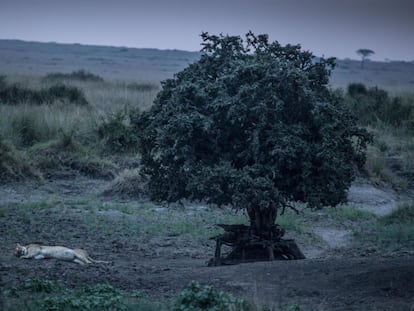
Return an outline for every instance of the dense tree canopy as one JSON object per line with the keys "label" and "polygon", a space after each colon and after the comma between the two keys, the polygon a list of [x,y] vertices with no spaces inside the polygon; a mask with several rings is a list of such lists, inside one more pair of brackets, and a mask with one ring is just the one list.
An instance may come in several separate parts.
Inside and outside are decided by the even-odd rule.
{"label": "dense tree canopy", "polygon": [[142,156],[142,172],[148,179],[150,192],[153,199],[175,201],[185,198],[192,199],[201,199],[218,204],[229,204],[238,208],[246,208],[251,220],[257,219],[254,213],[264,214],[274,220],[279,207],[283,207],[291,200],[307,202],[310,207],[339,204],[346,199],[346,192],[354,176],[355,167],[363,164],[368,134],[357,126],[355,120],[346,109],[340,96],[328,88],[329,75],[334,66],[334,59],[318,59],[297,45],[282,46],[277,42],[269,42],[267,35],[255,35],[249,32],[244,39],[236,36],[202,34],[203,46],[201,59],[162,83],[162,88],[150,110],[141,114],[135,121],[139,135],[140,148]]}

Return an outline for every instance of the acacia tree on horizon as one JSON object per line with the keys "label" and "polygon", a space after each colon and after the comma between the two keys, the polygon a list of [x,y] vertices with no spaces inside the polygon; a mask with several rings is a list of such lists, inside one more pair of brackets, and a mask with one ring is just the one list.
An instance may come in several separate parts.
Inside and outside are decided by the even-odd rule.
{"label": "acacia tree on horizon", "polygon": [[329,75],[335,64],[334,59],[316,59],[309,51],[302,51],[299,45],[280,45],[277,41],[269,43],[267,35],[255,35],[249,31],[244,40],[238,36],[202,34],[202,54],[200,60],[190,65],[172,78],[162,82],[162,88],[149,111],[142,113],[134,122],[139,138],[139,146],[141,154],[141,173],[147,180],[151,199],[172,202],[183,199],[202,200],[219,205],[227,205],[246,210],[250,221],[249,235],[266,240],[274,236],[277,213],[289,206],[291,201],[305,201],[309,207],[333,206],[346,201],[346,193],[354,177],[355,168],[363,165],[365,158],[364,151],[369,138],[367,132],[356,125],[356,120],[347,110],[340,95],[328,87]]}
{"label": "acacia tree on horizon", "polygon": [[364,68],[364,64],[368,57],[376,53],[373,50],[369,49],[358,49],[356,52],[357,54],[361,56],[361,68]]}

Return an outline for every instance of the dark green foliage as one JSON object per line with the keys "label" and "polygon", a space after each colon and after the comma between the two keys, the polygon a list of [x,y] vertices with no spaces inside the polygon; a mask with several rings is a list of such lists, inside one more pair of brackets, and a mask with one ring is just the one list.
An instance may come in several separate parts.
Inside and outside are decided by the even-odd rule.
{"label": "dark green foliage", "polygon": [[364,164],[364,150],[370,137],[365,131],[357,127],[355,118],[351,116],[339,95],[330,91],[327,86],[330,72],[334,65],[334,59],[315,59],[310,52],[300,50],[300,46],[281,46],[278,42],[269,43],[266,35],[247,34],[244,42],[240,37],[224,36],[214,36],[202,33],[204,53],[198,61],[164,82],[152,108],[134,120],[142,156],[142,172],[149,177],[149,187],[153,199],[175,201],[183,198],[204,199],[217,204],[230,204],[236,207],[259,211],[285,206],[288,200],[297,200],[308,202],[309,206],[334,205],[345,201],[347,190],[354,176],[355,167]]}
{"label": "dark green foliage", "polygon": [[31,104],[35,105],[48,104],[52,104],[56,102],[60,102],[81,105],[89,105],[83,93],[79,88],[62,84],[57,84],[50,87],[37,90],[29,89],[18,84],[8,85],[5,80],[0,78],[0,104],[14,105],[23,104]]}
{"label": "dark green foliage", "polygon": [[226,311],[230,310],[239,311],[248,310],[248,306],[243,300],[237,299],[232,296],[221,291],[217,291],[211,286],[201,286],[199,283],[192,281],[189,286],[182,291],[178,299],[174,311],[200,311],[204,310],[215,311]]}
{"label": "dark green foliage", "polygon": [[79,70],[68,74],[66,73],[51,73],[47,74],[44,78],[46,80],[77,80],[85,82],[86,81],[99,82],[103,82],[104,80],[103,78],[97,75],[91,73],[84,70]]}
{"label": "dark green foliage", "polygon": [[365,84],[357,83],[352,83],[348,87],[345,101],[360,123],[366,125],[372,125],[379,121],[395,127],[399,127],[403,126],[407,129],[414,128],[414,103],[404,102],[401,97],[390,97],[386,91],[378,88],[366,88]]}
{"label": "dark green foliage", "polygon": [[88,103],[82,91],[76,87],[71,86],[67,86],[63,84],[58,84],[53,86],[52,86],[46,91],[48,95],[48,99],[49,98],[47,102],[51,103],[55,101],[67,101],[74,104],[81,105],[87,105]]}

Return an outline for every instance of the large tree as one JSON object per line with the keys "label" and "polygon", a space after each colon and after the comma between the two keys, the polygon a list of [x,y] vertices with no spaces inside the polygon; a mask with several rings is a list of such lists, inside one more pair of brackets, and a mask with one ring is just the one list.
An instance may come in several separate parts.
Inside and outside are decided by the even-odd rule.
{"label": "large tree", "polygon": [[245,230],[230,228],[232,241],[239,240],[234,234],[247,234],[243,239],[247,244],[258,237],[264,241],[280,240],[283,233],[275,224],[278,212],[294,201],[307,202],[309,207],[336,205],[346,200],[346,193],[354,176],[355,167],[364,163],[364,150],[368,137],[365,131],[357,127],[355,120],[347,111],[340,96],[328,88],[329,75],[334,65],[334,59],[316,59],[309,51],[302,51],[299,45],[281,45],[277,42],[269,42],[267,35],[255,35],[249,31],[244,40],[238,36],[202,34],[203,46],[201,59],[162,83],[162,88],[150,110],[142,114],[135,122],[139,136],[142,159],[142,173],[147,176],[151,197],[157,200],[176,201],[182,199],[202,200],[219,205],[229,205],[241,209],[246,209],[250,220],[250,226]]}

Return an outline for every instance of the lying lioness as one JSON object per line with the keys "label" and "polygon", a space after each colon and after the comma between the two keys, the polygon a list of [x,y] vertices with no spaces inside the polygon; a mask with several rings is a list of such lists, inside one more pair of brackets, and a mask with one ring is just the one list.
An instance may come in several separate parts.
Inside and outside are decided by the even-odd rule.
{"label": "lying lioness", "polygon": [[17,242],[15,250],[15,255],[20,258],[27,259],[45,259],[52,258],[61,260],[74,262],[82,265],[94,263],[109,263],[108,261],[104,261],[96,260],[92,259],[85,250],[81,249],[71,249],[66,247],[60,246],[48,246],[36,244],[31,244],[23,246],[18,243]]}

